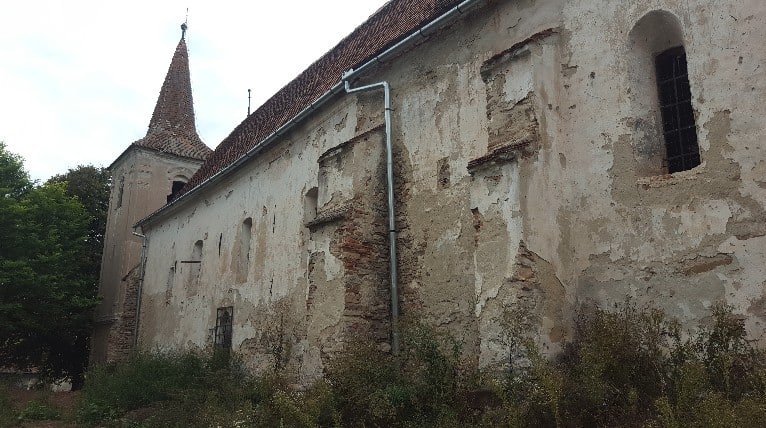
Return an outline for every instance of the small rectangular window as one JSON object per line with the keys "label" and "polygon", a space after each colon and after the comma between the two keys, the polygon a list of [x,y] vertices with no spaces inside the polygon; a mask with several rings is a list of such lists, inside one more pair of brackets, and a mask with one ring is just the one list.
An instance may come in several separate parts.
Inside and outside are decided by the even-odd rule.
{"label": "small rectangular window", "polygon": [[227,349],[231,349],[232,345],[232,331],[233,307],[229,306],[229,307],[218,308],[217,311],[216,325],[214,331],[214,343],[216,347]]}
{"label": "small rectangular window", "polygon": [[692,169],[700,164],[700,158],[694,113],[691,102],[691,94],[688,76],[685,50],[683,45],[663,51],[657,56],[655,61],[658,93],[666,151],[667,172],[672,173]]}

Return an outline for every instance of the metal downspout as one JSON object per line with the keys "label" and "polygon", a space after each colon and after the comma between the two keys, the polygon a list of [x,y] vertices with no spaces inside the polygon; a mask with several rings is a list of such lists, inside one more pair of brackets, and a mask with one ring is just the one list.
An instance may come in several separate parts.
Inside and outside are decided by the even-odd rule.
{"label": "metal downspout", "polygon": [[132,234],[143,239],[141,254],[140,272],[139,283],[137,294],[136,311],[136,316],[133,334],[133,348],[136,348],[138,341],[138,332],[140,319],[142,295],[142,292],[145,274],[146,256],[146,251],[148,238],[144,235],[134,231]]}
{"label": "metal downspout", "polygon": [[389,256],[391,307],[391,348],[394,355],[399,354],[399,345],[398,322],[399,314],[398,291],[397,264],[396,238],[394,192],[393,159],[393,153],[391,133],[391,112],[390,85],[385,81],[355,88],[351,88],[347,77],[354,71],[352,70],[343,76],[346,91],[348,94],[379,89],[383,89],[384,93],[385,121],[386,147],[387,185],[389,242]]}

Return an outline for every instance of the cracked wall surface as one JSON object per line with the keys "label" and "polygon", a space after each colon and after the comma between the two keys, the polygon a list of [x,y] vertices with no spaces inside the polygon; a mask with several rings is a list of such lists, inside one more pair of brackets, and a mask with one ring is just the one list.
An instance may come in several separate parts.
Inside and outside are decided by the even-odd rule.
{"label": "cracked wall surface", "polygon": [[[553,354],[571,337],[573,320],[580,305],[598,304],[606,307],[630,297],[639,304],[661,308],[690,328],[706,321],[715,302],[727,302],[745,318],[748,331],[763,346],[766,317],[766,147],[763,143],[766,45],[766,4],[757,1],[649,0],[634,2],[490,1],[411,50],[367,72],[359,83],[391,82],[397,239],[401,314],[450,330],[476,365],[489,365],[508,358],[501,319],[509,309],[524,306],[535,311],[537,341]],[[375,93],[338,96],[262,154],[145,229],[150,241],[140,331],[142,347],[210,347],[216,307],[234,306],[234,345],[253,367],[289,366],[302,382],[315,378],[351,337],[368,336],[385,352],[389,347],[389,308],[382,95]],[[702,164],[690,170],[667,175],[662,164],[663,141],[651,105],[656,94],[653,78],[645,76],[646,57],[639,57],[634,27],[646,16],[658,13],[681,26],[677,35],[685,46]],[[199,287],[182,287],[178,271],[170,300],[166,296],[169,268],[192,251],[195,241],[204,241]],[[244,219],[252,218],[251,258],[244,282],[231,267]]]}

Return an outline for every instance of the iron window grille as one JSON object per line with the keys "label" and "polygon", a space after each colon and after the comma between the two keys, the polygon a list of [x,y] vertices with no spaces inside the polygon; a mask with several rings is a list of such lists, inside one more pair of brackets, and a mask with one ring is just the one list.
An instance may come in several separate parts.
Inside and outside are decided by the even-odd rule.
{"label": "iron window grille", "polygon": [[232,331],[233,307],[229,306],[229,307],[218,308],[217,311],[216,325],[214,331],[214,343],[216,347],[227,349],[231,349],[232,345]]}
{"label": "iron window grille", "polygon": [[686,54],[683,46],[678,46],[664,51],[657,55],[655,62],[659,102],[661,113],[665,145],[667,154],[666,159],[668,172],[672,173],[692,169],[700,164],[700,157],[694,113],[691,102],[691,94],[688,76]]}

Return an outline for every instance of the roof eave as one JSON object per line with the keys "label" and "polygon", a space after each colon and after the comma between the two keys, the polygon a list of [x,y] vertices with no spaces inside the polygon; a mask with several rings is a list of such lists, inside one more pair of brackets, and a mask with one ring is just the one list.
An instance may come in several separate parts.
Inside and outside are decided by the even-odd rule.
{"label": "roof eave", "polygon": [[172,157],[202,163],[206,160],[204,158],[200,158],[189,156],[185,156],[149,147],[144,146],[137,144],[139,140],[132,143],[106,168],[111,171],[113,167],[122,161],[127,155],[130,151],[135,150],[150,152]]}

